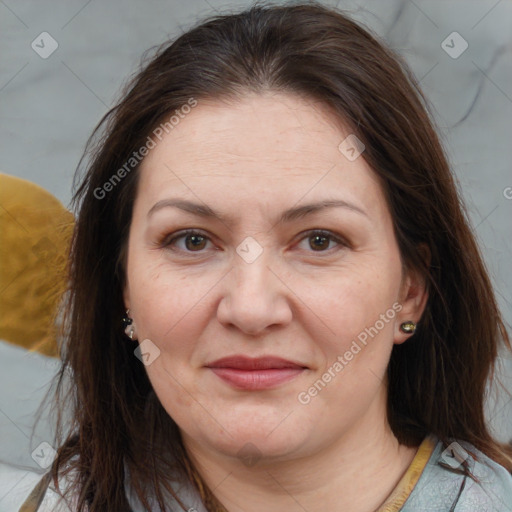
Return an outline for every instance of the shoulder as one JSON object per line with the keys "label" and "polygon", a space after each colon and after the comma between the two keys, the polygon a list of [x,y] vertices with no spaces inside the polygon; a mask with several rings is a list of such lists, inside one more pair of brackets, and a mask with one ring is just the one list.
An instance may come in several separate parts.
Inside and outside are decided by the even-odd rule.
{"label": "shoulder", "polygon": [[436,439],[436,446],[421,476],[403,508],[402,512],[417,512],[421,511],[440,512],[451,510],[458,512],[512,512],[512,475],[502,466],[488,457],[471,444],[464,441],[450,440],[450,444],[446,447],[441,441]]}
{"label": "shoulder", "polygon": [[468,478],[466,485],[460,500],[460,507],[456,510],[466,511],[483,510],[508,512],[512,511],[512,475],[509,471],[477,449],[473,445],[460,441],[460,445],[465,449],[467,453],[471,452],[474,455],[468,455],[472,466],[472,474],[477,478],[474,480]]}
{"label": "shoulder", "polygon": [[68,492],[74,472],[67,476],[63,476],[59,477],[59,490],[54,485],[50,471],[47,471],[39,480],[28,495],[17,512],[75,512],[77,503],[77,497]]}

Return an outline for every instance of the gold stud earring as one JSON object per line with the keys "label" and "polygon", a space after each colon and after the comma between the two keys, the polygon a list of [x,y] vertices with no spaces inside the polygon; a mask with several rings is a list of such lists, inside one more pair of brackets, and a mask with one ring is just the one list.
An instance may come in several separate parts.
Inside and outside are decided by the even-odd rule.
{"label": "gold stud earring", "polygon": [[400,326],[400,330],[405,333],[408,334],[412,334],[415,332],[416,328],[416,324],[412,321],[405,321],[407,322],[403,322]]}

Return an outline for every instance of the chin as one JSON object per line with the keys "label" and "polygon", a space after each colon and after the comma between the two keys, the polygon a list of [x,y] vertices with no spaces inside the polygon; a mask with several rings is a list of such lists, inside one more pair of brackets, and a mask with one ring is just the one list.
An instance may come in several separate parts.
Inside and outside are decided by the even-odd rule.
{"label": "chin", "polygon": [[197,410],[200,416],[194,415],[192,419],[189,412],[180,417],[178,423],[182,432],[191,445],[197,445],[208,446],[210,450],[218,452],[228,457],[254,459],[265,458],[274,460],[281,458],[285,460],[300,451],[304,450],[308,451],[308,446],[315,437],[315,422],[300,414],[291,407],[275,407],[261,402],[257,405],[253,404],[244,408],[240,403],[237,407],[221,407],[213,408],[204,403],[205,408],[212,414],[205,414],[204,409]]}
{"label": "chin", "polygon": [[251,463],[263,458],[267,459],[284,458],[295,451],[306,442],[306,435],[304,431],[295,433],[290,431],[290,425],[284,426],[280,432],[280,427],[275,428],[276,425],[269,429],[265,423],[264,428],[256,422],[249,425],[239,425],[234,433],[230,428],[231,436],[222,435],[220,438],[211,438],[211,432],[208,432],[206,441],[216,450],[228,456],[240,459],[246,465],[250,467]]}

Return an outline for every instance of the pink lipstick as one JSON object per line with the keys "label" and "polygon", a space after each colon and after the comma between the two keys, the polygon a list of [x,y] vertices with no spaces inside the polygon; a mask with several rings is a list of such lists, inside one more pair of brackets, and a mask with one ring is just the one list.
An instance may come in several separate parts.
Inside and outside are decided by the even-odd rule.
{"label": "pink lipstick", "polygon": [[220,378],[226,382],[237,388],[247,390],[256,390],[269,389],[292,379],[301,374],[307,368],[305,365],[278,357],[268,356],[257,358],[251,358],[241,355],[232,356],[220,359],[206,365],[209,368]]}

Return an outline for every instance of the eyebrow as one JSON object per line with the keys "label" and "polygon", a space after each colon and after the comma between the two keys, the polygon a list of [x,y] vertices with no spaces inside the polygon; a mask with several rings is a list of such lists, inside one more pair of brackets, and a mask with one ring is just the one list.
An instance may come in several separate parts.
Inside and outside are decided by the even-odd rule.
{"label": "eyebrow", "polygon": [[[356,205],[344,200],[336,199],[338,200],[325,200],[289,209],[283,212],[278,223],[288,223],[302,218],[327,208],[341,207],[368,217],[366,211]],[[223,215],[204,204],[195,203],[187,200],[175,198],[170,198],[159,201],[152,206],[147,215],[149,217],[157,211],[164,208],[173,207],[200,217],[217,219],[224,223],[229,223],[232,219],[228,216]]]}

